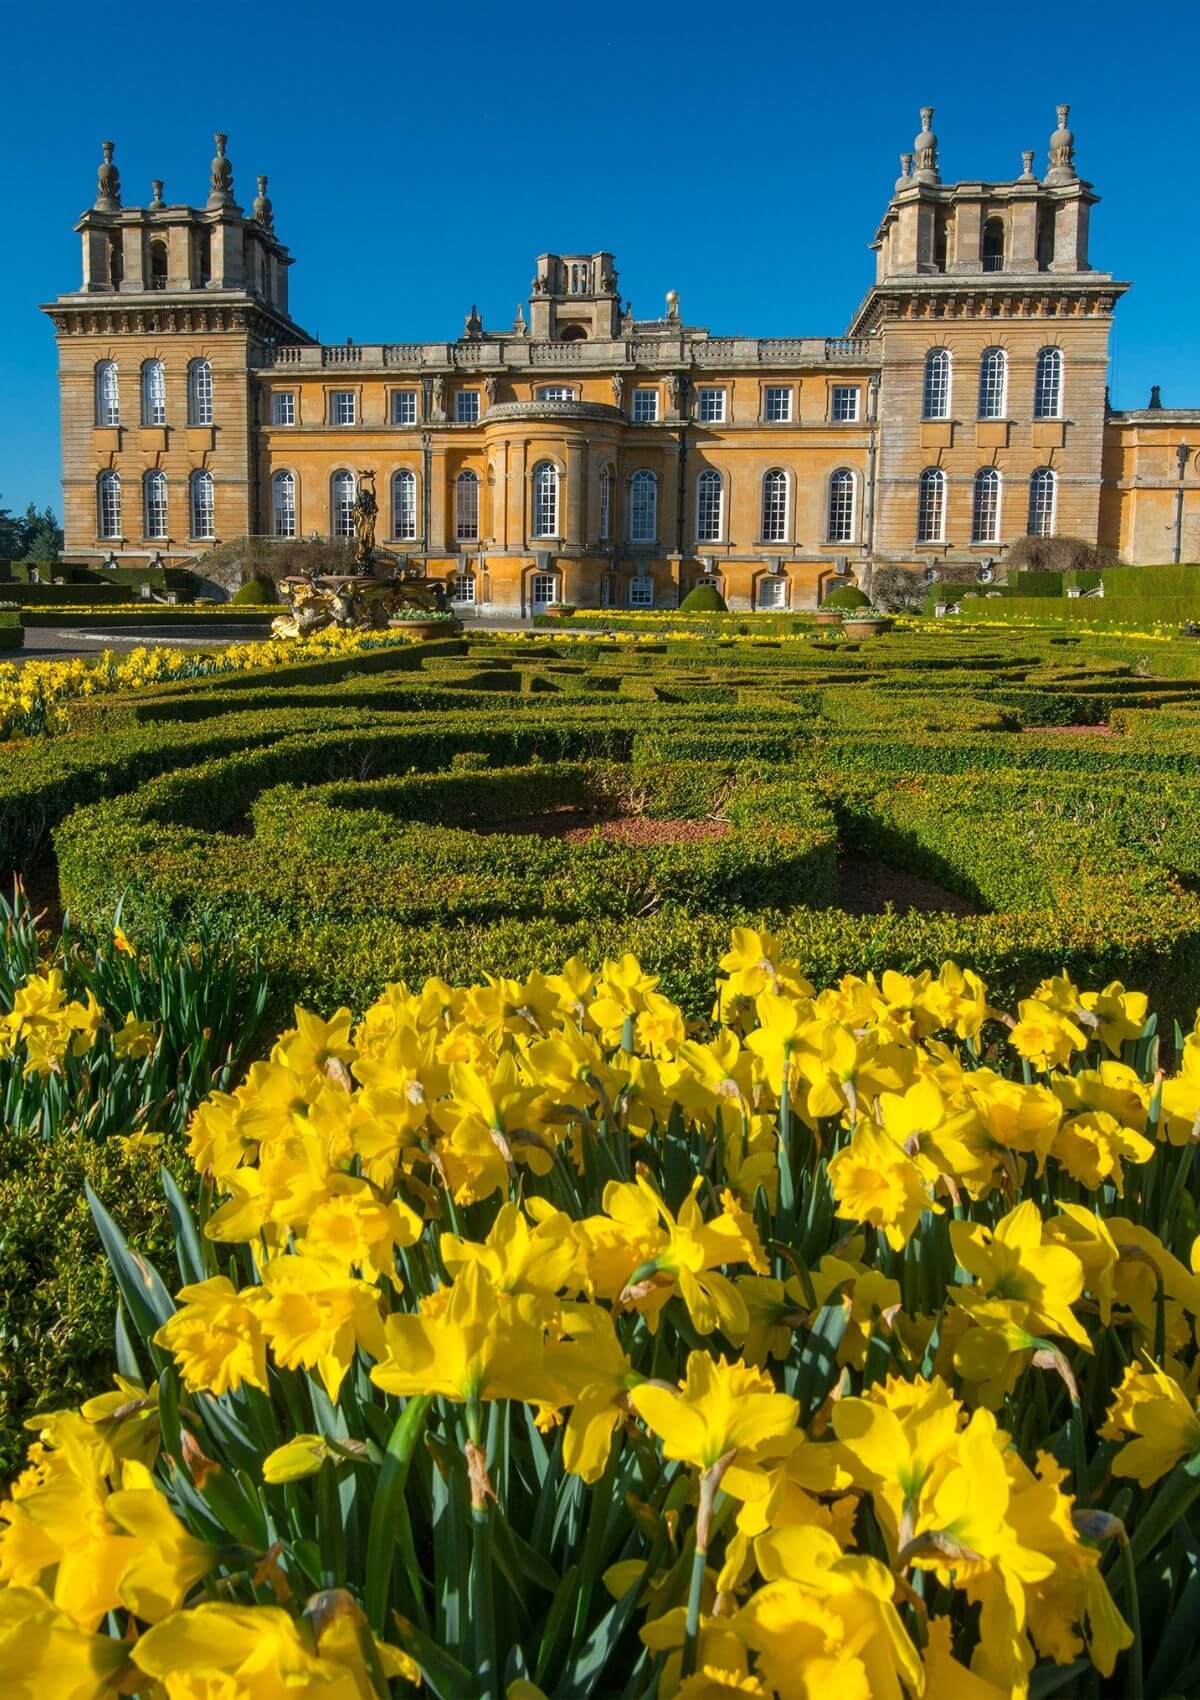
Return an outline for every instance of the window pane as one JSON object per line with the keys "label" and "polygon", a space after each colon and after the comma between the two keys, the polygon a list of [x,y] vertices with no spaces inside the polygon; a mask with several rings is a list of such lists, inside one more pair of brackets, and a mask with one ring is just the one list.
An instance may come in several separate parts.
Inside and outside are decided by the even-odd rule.
{"label": "window pane", "polygon": [[629,536],[631,543],[654,543],[657,537],[657,479],[652,472],[644,470],[633,475],[630,486],[630,517]]}
{"label": "window pane", "polygon": [[1006,402],[1007,355],[1002,347],[985,350],[981,358],[978,407],[979,419],[998,419],[1004,417]]}
{"label": "window pane", "polygon": [[119,475],[112,471],[102,473],[98,483],[98,529],[100,537],[108,539],[119,539],[122,535],[121,492]]}
{"label": "window pane", "polygon": [[463,470],[456,482],[456,535],[459,540],[475,540],[479,533],[479,487],[478,480],[473,472]]}
{"label": "window pane", "polygon": [[832,393],[832,402],[831,415],[834,422],[853,422],[859,419],[859,410],[860,392],[858,386],[835,386]]}
{"label": "window pane", "polygon": [[159,426],[165,423],[166,407],[164,369],[161,361],[149,360],[142,366],[142,423],[147,426]]}
{"label": "window pane", "polygon": [[1056,418],[1061,416],[1063,357],[1060,348],[1043,348],[1038,354],[1035,381],[1034,418]]}
{"label": "window pane", "polygon": [[165,474],[156,471],[147,474],[143,484],[144,504],[144,536],[149,539],[164,539],[167,535],[167,487]]}
{"label": "window pane", "polygon": [[944,419],[949,417],[950,402],[951,358],[949,350],[943,348],[930,351],[926,356],[923,407],[924,417],[928,419]]}
{"label": "window pane", "polygon": [[476,588],[474,575],[470,573],[463,573],[454,576],[451,581],[450,588],[450,602],[464,604],[473,604],[476,599]]}
{"label": "window pane", "polygon": [[599,537],[601,541],[609,541],[611,533],[611,512],[612,472],[606,464],[600,471],[600,494]]}
{"label": "window pane", "polygon": [[534,468],[533,485],[533,536],[538,537],[556,537],[558,533],[558,470],[552,462],[541,462]]}
{"label": "window pane", "polygon": [[416,485],[415,475],[411,471],[401,470],[394,475],[392,484],[393,498],[393,537],[400,541],[411,541],[416,539],[416,505],[415,501]]}
{"label": "window pane", "polygon": [[118,368],[115,362],[107,361],[99,364],[96,369],[95,419],[98,426],[106,427],[118,425],[120,421]]}
{"label": "window pane", "polygon": [[212,474],[203,471],[193,473],[191,479],[191,534],[193,538],[211,538],[214,534],[214,490]]}
{"label": "window pane", "polygon": [[658,390],[637,388],[633,391],[632,406],[632,418],[634,422],[655,422],[658,416]]}
{"label": "window pane", "polygon": [[353,517],[355,496],[355,476],[347,469],[334,474],[331,483],[331,534],[335,537],[351,537],[354,533]]}
{"label": "window pane", "polygon": [[1028,533],[1032,536],[1053,536],[1055,527],[1056,487],[1056,475],[1051,468],[1040,468],[1032,474],[1030,484]]}
{"label": "window pane", "polygon": [[925,469],[919,480],[917,542],[939,542],[944,540],[945,498],[945,477],[940,469]]}
{"label": "window pane", "polygon": [[786,600],[786,580],[782,574],[765,577],[759,581],[757,598],[759,607],[763,609],[770,609],[784,607]]}
{"label": "window pane", "polygon": [[352,391],[333,391],[330,396],[330,419],[332,424],[339,426],[355,425],[356,421],[356,393]]}
{"label": "window pane", "polygon": [[281,426],[289,426],[295,424],[295,397],[293,392],[273,392],[272,399],[272,423]]}
{"label": "window pane", "polygon": [[723,422],[725,418],[725,390],[720,388],[701,387],[698,392],[697,417],[701,422],[710,423]]}
{"label": "window pane", "polygon": [[853,540],[854,531],[855,487],[853,473],[848,469],[839,469],[832,474],[829,487],[828,540],[832,542],[849,542]]}
{"label": "window pane", "polygon": [[790,421],[792,413],[792,392],[789,386],[767,386],[764,395],[764,419],[769,422],[783,422]]}
{"label": "window pane", "polygon": [[763,485],[762,518],[762,541],[781,542],[786,540],[788,515],[788,486],[786,474],[780,468],[764,474]]}
{"label": "window pane", "polygon": [[531,587],[531,599],[534,607],[543,607],[557,601],[557,576],[551,573],[542,573],[533,575]]}
{"label": "window pane", "polygon": [[414,425],[417,421],[417,392],[413,390],[400,390],[393,393],[393,423],[399,425]]}
{"label": "window pane", "polygon": [[188,371],[188,420],[190,425],[197,426],[211,425],[213,421],[213,390],[211,365],[205,358],[191,362]]}
{"label": "window pane", "polygon": [[458,392],[456,398],[456,421],[460,423],[476,423],[479,418],[479,392],[472,390]]}
{"label": "window pane", "polygon": [[721,540],[723,531],[723,480],[721,474],[714,470],[705,470],[699,477],[697,488],[697,541],[708,542]]}
{"label": "window pane", "polygon": [[652,578],[648,575],[639,575],[631,579],[629,586],[629,606],[634,607],[652,607],[654,599],[654,587]]}
{"label": "window pane", "polygon": [[1000,474],[995,468],[985,468],[978,471],[974,480],[972,523],[972,540],[977,543],[995,543],[999,536],[999,516]]}

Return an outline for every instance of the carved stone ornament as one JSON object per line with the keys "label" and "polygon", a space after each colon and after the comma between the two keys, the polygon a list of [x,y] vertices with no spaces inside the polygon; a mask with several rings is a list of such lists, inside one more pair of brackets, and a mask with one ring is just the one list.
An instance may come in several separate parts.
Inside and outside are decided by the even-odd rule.
{"label": "carved stone ornament", "polygon": [[94,209],[100,211],[118,211],[121,205],[121,195],[119,171],[114,162],[115,145],[112,140],[102,141],[102,163],[98,169],[97,194]]}
{"label": "carved stone ornament", "polygon": [[1034,150],[1029,150],[1022,150],[1021,156],[1022,164],[1021,181],[1036,181],[1033,170]]}
{"label": "carved stone ornament", "polygon": [[920,108],[921,129],[914,141],[915,175],[919,181],[940,182],[938,167],[938,139],[932,128],[934,109],[931,105]]}
{"label": "carved stone ornament", "polygon": [[217,153],[211,163],[211,184],[207,205],[211,209],[233,204],[233,167],[226,155],[227,135],[219,131],[214,138]]}
{"label": "carved stone ornament", "polygon": [[152,180],[152,196],[149,205],[150,209],[161,209],[165,205],[163,193],[164,185],[162,180]]}
{"label": "carved stone ornament", "polygon": [[253,203],[253,216],[256,222],[269,231],[273,231],[273,206],[267,192],[268,178],[264,173],[257,177],[257,193]]}
{"label": "carved stone ornament", "polygon": [[614,374],[611,379],[611,385],[615,407],[620,409],[624,407],[624,378],[618,374]]}
{"label": "carved stone ornament", "polygon": [[1074,136],[1068,125],[1070,107],[1066,104],[1059,104],[1056,109],[1057,127],[1050,137],[1049,148],[1049,167],[1045,181],[1054,184],[1074,181],[1077,175],[1074,160]]}
{"label": "carved stone ornament", "polygon": [[523,305],[519,303],[517,307],[516,313],[513,324],[513,333],[522,336],[527,335],[528,329],[524,316]]}
{"label": "carved stone ornament", "polygon": [[494,405],[496,399],[498,384],[497,378],[493,375],[488,375],[484,380],[483,386],[489,409]]}
{"label": "carved stone ornament", "polygon": [[679,299],[677,290],[671,289],[666,292],[666,317],[671,320],[679,320]]}

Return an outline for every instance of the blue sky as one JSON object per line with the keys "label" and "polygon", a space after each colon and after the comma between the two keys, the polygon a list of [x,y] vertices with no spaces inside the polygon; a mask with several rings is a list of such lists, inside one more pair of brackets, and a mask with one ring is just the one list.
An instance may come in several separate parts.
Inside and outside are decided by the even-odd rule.
{"label": "blue sky", "polygon": [[759,1],[521,6],[489,0],[428,0],[424,6],[235,0],[219,7],[127,0],[105,17],[76,0],[8,15],[4,40],[10,72],[0,123],[8,242],[0,276],[0,505],[58,502],[57,411],[53,330],[35,306],[80,281],[75,220],[92,199],[101,138],[115,137],[126,205],[148,201],[151,177],[163,177],[167,199],[203,203],[214,130],[227,130],[238,198],[249,205],[257,172],[269,171],[278,229],[296,258],[291,281],[294,315],[324,340],[401,340],[455,336],[473,299],[489,325],[508,328],[540,251],[613,249],[635,313],[654,315],[673,286],[687,320],[729,333],[839,334],[872,278],[871,239],[925,102],[935,104],[943,177],[1014,177],[1029,146],[1041,171],[1057,100],[1071,101],[1079,168],[1104,197],[1093,215],[1092,261],[1135,283],[1117,311],[1112,392],[1118,405],[1141,405],[1156,381],[1167,405],[1200,405],[1200,332],[1194,320],[1200,241],[1194,207],[1198,131],[1193,84],[1200,29],[1194,9],[1064,4],[1022,12],[938,4],[812,8]]}

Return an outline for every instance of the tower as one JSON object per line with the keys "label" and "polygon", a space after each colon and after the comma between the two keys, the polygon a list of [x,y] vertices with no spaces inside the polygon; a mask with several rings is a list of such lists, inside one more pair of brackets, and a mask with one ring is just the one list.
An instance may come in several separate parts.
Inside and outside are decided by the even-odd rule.
{"label": "tower", "polygon": [[542,254],[537,259],[530,304],[530,334],[536,339],[562,341],[615,339],[620,333],[620,306],[617,274],[612,253],[601,252],[590,255],[568,255]]}

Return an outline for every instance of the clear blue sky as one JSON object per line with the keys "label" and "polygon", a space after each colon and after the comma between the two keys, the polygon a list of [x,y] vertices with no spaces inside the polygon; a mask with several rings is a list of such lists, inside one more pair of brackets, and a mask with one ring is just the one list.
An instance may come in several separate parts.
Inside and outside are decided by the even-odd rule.
{"label": "clear blue sky", "polygon": [[489,0],[273,4],[234,0],[220,6],[126,0],[111,13],[63,0],[57,6],[14,8],[3,29],[8,72],[0,129],[6,193],[0,271],[0,505],[60,502],[53,329],[35,306],[79,282],[79,241],[71,226],[94,197],[100,139],[114,137],[126,205],[147,202],[151,177],[163,177],[167,199],[204,203],[214,130],[227,130],[238,198],[249,205],[257,171],[269,171],[279,233],[293,250],[292,303],[299,321],[326,340],[402,340],[455,336],[473,299],[489,325],[508,328],[540,251],[613,249],[635,313],[653,315],[674,286],[687,320],[729,333],[839,334],[872,278],[871,239],[925,102],[935,104],[943,177],[1015,177],[1027,146],[1042,170],[1056,101],[1071,101],[1079,168],[1104,198],[1093,216],[1092,260],[1135,284],[1117,311],[1113,392],[1117,405],[1141,405],[1157,381],[1167,405],[1200,405],[1200,332],[1194,311],[1200,274],[1195,73],[1200,37],[1195,8],[1060,4],[1023,11],[937,3],[804,6],[758,0],[520,5]]}

